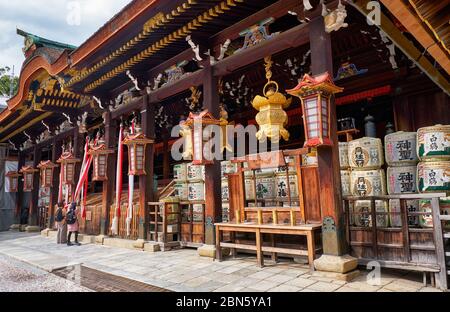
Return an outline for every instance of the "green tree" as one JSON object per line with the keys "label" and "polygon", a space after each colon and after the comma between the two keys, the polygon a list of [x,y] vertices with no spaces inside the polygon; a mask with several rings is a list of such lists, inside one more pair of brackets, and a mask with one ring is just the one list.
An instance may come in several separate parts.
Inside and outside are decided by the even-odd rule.
{"label": "green tree", "polygon": [[[11,69],[8,67],[0,67],[0,96],[6,97],[10,97],[10,95],[15,95],[17,91],[18,87],[19,79],[17,76],[11,77]],[[12,87],[12,93],[11,90],[11,85]]]}

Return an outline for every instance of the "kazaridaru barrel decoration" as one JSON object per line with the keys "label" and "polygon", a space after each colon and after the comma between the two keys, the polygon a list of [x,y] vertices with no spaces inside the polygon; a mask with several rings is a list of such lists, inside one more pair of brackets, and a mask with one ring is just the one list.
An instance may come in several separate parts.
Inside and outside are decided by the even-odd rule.
{"label": "kazaridaru barrel decoration", "polygon": [[450,160],[450,125],[436,125],[436,126],[420,128],[417,133],[417,149],[418,155],[421,161],[446,160]]}
{"label": "kazaridaru barrel decoration", "polygon": [[417,166],[402,166],[400,167],[388,167],[387,172],[387,190],[389,195],[410,194],[417,192],[416,182]]}
{"label": "kazaridaru barrel decoration", "polygon": [[385,136],[385,149],[386,163],[390,166],[402,166],[415,165],[419,161],[416,150],[417,140],[417,132],[406,132],[400,131]]}
{"label": "kazaridaru barrel decoration", "polygon": [[366,137],[360,139],[349,142],[349,147],[348,151],[349,157],[349,164],[352,169],[357,170],[362,170],[377,169],[384,165],[384,154],[381,140],[377,138],[370,138]]}
{"label": "kazaridaru barrel decoration", "polygon": [[423,193],[434,192],[441,192],[450,193],[450,161],[441,161],[437,162],[420,162],[417,169],[417,176],[418,180],[417,184],[419,192]]}
{"label": "kazaridaru barrel decoration", "polygon": [[351,180],[352,194],[355,196],[360,196],[364,197],[367,196],[371,196],[386,195],[386,183],[384,170],[378,169],[379,170],[352,171],[350,175]]}

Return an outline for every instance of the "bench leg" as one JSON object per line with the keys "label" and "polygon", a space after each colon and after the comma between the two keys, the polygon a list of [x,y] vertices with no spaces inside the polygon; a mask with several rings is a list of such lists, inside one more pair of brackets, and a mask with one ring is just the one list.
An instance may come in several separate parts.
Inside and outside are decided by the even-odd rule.
{"label": "bench leg", "polygon": [[[236,233],[234,232],[230,232],[230,238],[232,243],[234,244],[235,242],[236,237]],[[237,255],[236,248],[231,248],[231,254],[232,258],[236,258]]]}
{"label": "bench leg", "polygon": [[222,233],[220,228],[218,227],[216,227],[216,258],[220,263],[222,260],[222,251],[220,246],[222,239]]}
{"label": "bench leg", "polygon": [[264,267],[264,260],[262,250],[262,243],[260,230],[258,229],[256,232],[256,247],[257,259],[257,263],[259,267]]}
{"label": "bench leg", "polygon": [[[276,247],[276,243],[275,236],[274,234],[270,234],[271,244],[272,247]],[[275,252],[273,252],[272,255],[272,262],[273,260],[276,264],[278,261],[278,254]]]}
{"label": "bench leg", "polygon": [[314,271],[315,270],[314,266],[315,254],[315,239],[314,232],[312,231],[308,231],[307,234],[307,242],[308,254],[308,258],[309,264],[311,271]]}

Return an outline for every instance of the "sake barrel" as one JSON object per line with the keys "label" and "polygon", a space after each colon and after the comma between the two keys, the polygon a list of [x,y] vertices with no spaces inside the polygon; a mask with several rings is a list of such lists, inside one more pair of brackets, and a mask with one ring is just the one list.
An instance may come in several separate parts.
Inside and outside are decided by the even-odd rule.
{"label": "sake barrel", "polygon": [[[389,209],[390,227],[402,227],[401,204],[400,199],[390,199],[389,202]],[[406,209],[410,212],[419,212],[419,200],[406,200]],[[409,216],[408,220],[409,226],[418,226],[418,216]]]}
{"label": "sake barrel", "polygon": [[180,206],[179,201],[180,203],[180,198],[178,197],[167,197],[160,200],[162,202],[167,203],[166,208],[168,213],[172,213],[167,215],[167,221],[170,222],[176,221],[178,218],[177,214],[173,214],[175,213],[179,213],[180,211]]}
{"label": "sake barrel", "polygon": [[225,178],[221,180],[221,196],[223,201],[228,201],[229,199],[229,191],[228,180],[229,179]]}
{"label": "sake barrel", "polygon": [[438,162],[419,162],[417,169],[417,187],[420,193],[434,192],[443,192],[450,193],[450,161],[442,161]]}
{"label": "sake barrel", "polygon": [[415,165],[418,161],[416,146],[417,132],[404,132],[400,131],[385,136],[385,151],[386,163],[390,166],[400,166]]}
{"label": "sake barrel", "polygon": [[[287,185],[288,183],[286,173],[278,173],[275,178],[276,186],[276,197],[279,198],[287,198],[288,196]],[[297,197],[298,197],[298,185],[297,176],[294,172],[293,174],[289,174],[289,180],[291,196],[291,199]]]}
{"label": "sake barrel", "polygon": [[348,151],[349,155],[349,164],[353,169],[360,170],[379,169],[384,163],[384,156],[381,139],[376,138],[372,138],[367,137],[349,142],[349,147]]}
{"label": "sake barrel", "polygon": [[234,163],[230,161],[222,161],[221,164],[221,175],[224,176],[227,174],[232,173],[236,173],[237,171],[237,163]]}
{"label": "sake barrel", "polygon": [[176,182],[174,186],[174,195],[178,197],[179,197],[179,199],[183,201],[188,200],[188,184],[185,182]]}
{"label": "sake barrel", "polygon": [[359,196],[371,196],[386,195],[385,174],[383,169],[376,170],[352,171],[350,175],[352,192],[352,195]]}
{"label": "sake barrel", "polygon": [[187,164],[185,163],[181,163],[183,164],[178,164],[174,165],[173,169],[174,173],[174,179],[177,181],[186,181],[187,179]]}
{"label": "sake barrel", "polygon": [[317,166],[318,164],[317,148],[312,148],[310,152],[306,154],[302,155],[302,165],[307,167],[308,166]]}
{"label": "sake barrel", "polygon": [[349,146],[348,142],[339,142],[339,153],[340,165],[341,169],[348,169],[350,166],[349,161],[349,157],[348,150]]}
{"label": "sake barrel", "polygon": [[351,188],[351,184],[350,171],[348,170],[342,170],[340,171],[341,175],[341,186],[342,196],[350,196],[352,195]]}
{"label": "sake barrel", "polygon": [[389,195],[406,194],[417,193],[416,181],[417,167],[415,166],[402,166],[400,167],[388,167],[387,172],[387,190]]}
{"label": "sake barrel", "polygon": [[[289,166],[289,171],[294,172],[295,170],[295,157],[293,156],[287,156],[286,158],[285,156],[285,161],[288,166]],[[286,172],[286,166],[281,166],[275,170],[275,173],[281,173]]]}
{"label": "sake barrel", "polygon": [[[354,214],[354,222],[356,226],[365,227],[372,227],[371,206],[371,200],[359,200],[354,202],[353,210]],[[388,205],[387,201],[383,200],[375,200],[375,206],[376,212],[383,214],[377,214],[377,227],[384,228],[389,226]]]}
{"label": "sake barrel", "polygon": [[252,177],[246,177],[245,180],[245,186],[246,200],[253,200],[255,199],[255,195],[254,180]]}
{"label": "sake barrel", "polygon": [[222,222],[230,222],[231,220],[229,213],[229,203],[222,203]]}
{"label": "sake barrel", "polygon": [[198,165],[194,165],[191,163],[187,165],[187,177],[188,181],[195,181],[204,180],[204,169],[202,168],[203,166]]}
{"label": "sake barrel", "polygon": [[[419,217],[419,223],[421,227],[427,228],[431,228],[435,225],[433,225],[432,210],[431,201],[429,200],[420,200],[419,205],[419,211],[422,212],[430,213],[431,214],[421,215]],[[440,206],[440,213],[443,215],[448,215],[450,212],[450,197],[444,197],[446,198],[441,198],[439,202]],[[443,224],[444,228],[449,229],[450,229],[450,222],[446,220]]]}
{"label": "sake barrel", "polygon": [[204,220],[204,205],[202,204],[195,204],[193,205],[192,206],[193,216],[192,218],[193,222],[203,222]]}
{"label": "sake barrel", "polygon": [[256,177],[256,192],[257,198],[262,199],[270,199],[275,198],[275,175],[270,173],[259,173]]}
{"label": "sake barrel", "polygon": [[436,125],[436,126],[420,128],[417,133],[417,152],[420,160],[424,161],[441,160],[450,160],[450,125]]}
{"label": "sake barrel", "polygon": [[197,201],[204,200],[205,198],[205,183],[202,181],[198,181],[200,182],[193,182],[188,184],[188,200],[193,201]]}

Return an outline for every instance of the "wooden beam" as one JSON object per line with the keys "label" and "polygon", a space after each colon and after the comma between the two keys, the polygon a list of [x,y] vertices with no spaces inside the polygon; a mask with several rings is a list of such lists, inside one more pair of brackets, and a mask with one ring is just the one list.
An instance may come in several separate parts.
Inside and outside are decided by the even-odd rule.
{"label": "wooden beam", "polygon": [[[33,184],[33,189],[31,193],[31,198],[29,206],[29,210],[28,225],[31,226],[38,226],[38,203],[39,195],[40,181],[39,183],[40,176],[39,171],[34,173]],[[33,168],[37,168],[37,167],[41,160],[42,153],[40,148],[35,147],[33,153]]]}
{"label": "wooden beam", "polygon": [[220,61],[213,66],[215,76],[223,76],[229,74],[238,69],[249,65],[263,59],[267,56],[276,54],[290,48],[295,48],[308,43],[309,41],[309,24],[305,24],[294,27],[278,35],[274,38],[234,54]]}
{"label": "wooden beam", "polygon": [[[392,42],[408,57],[435,83],[446,93],[450,96],[450,83],[428,59],[422,55],[422,51],[416,48],[413,43],[404,36],[385,14],[381,13],[381,25],[378,27],[385,32]],[[348,3],[352,5],[366,17],[370,12],[367,8],[367,4],[370,0],[356,0]]]}

